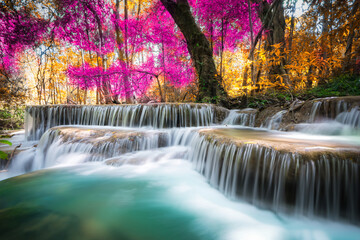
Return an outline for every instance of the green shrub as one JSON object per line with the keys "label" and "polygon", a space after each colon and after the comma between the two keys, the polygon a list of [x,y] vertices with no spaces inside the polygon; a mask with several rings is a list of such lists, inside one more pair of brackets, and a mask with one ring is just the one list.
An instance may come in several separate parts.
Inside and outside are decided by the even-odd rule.
{"label": "green shrub", "polygon": [[266,99],[260,99],[252,98],[251,100],[251,97],[248,101],[248,105],[247,106],[251,108],[263,108],[267,106],[268,102],[268,100]]}
{"label": "green shrub", "polygon": [[[8,154],[0,150],[0,159],[2,159],[7,160],[8,158]],[[6,140],[2,139],[0,139],[0,144],[6,144],[10,146],[12,145],[12,143]]]}
{"label": "green shrub", "polygon": [[327,83],[323,85],[318,86],[308,91],[307,93],[316,97],[320,97],[341,96],[349,96],[360,95],[360,76],[352,75],[345,74],[332,79]]}
{"label": "green shrub", "polygon": [[18,107],[14,106],[12,107],[0,108],[0,130],[15,129],[19,129],[23,128],[24,120],[24,115],[25,115],[24,111],[25,107]]}

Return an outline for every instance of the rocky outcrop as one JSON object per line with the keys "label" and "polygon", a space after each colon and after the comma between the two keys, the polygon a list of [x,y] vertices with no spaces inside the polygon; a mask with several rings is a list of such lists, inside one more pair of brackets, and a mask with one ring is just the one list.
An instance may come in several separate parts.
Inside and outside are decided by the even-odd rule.
{"label": "rocky outcrop", "polygon": [[[253,109],[231,110],[211,104],[198,104],[192,103],[188,104],[178,103],[174,103],[168,104],[164,103],[129,105],[95,105],[97,106],[75,105],[28,106],[26,109],[26,123],[25,125],[26,135],[29,140],[35,140],[40,139],[41,135],[48,129],[55,126],[64,125],[87,125],[108,126],[141,127],[147,126],[155,128],[189,127],[204,126],[208,126],[214,124],[229,124],[242,125],[254,127],[264,127],[277,130],[287,130],[292,129],[291,125],[303,123],[315,122],[322,119],[335,119],[340,113],[349,112],[356,107],[360,105],[360,96],[347,97],[325,98],[308,101],[296,100],[287,107],[273,106],[260,111]],[[353,123],[354,121],[347,116],[342,116],[343,121]],[[351,116],[360,114],[355,111]]]}
{"label": "rocky outcrop", "polygon": [[223,120],[222,124],[227,125],[237,125],[253,127],[255,126],[255,121],[258,111],[257,109],[247,108],[246,109],[236,110],[231,110],[228,116]]}
{"label": "rocky outcrop", "polygon": [[[271,107],[260,112],[254,109],[230,110],[207,104],[169,104],[105,106],[39,106],[27,108],[27,133],[30,138],[41,137],[35,155],[26,171],[31,171],[65,163],[68,158],[74,163],[93,161],[105,161],[108,165],[119,166],[126,164],[134,164],[138,165],[146,163],[148,158],[154,161],[164,158],[168,159],[179,158],[191,160],[197,171],[204,175],[210,184],[233,199],[244,199],[259,207],[281,212],[293,213],[310,216],[314,215],[336,220],[349,221],[356,224],[360,222],[360,151],[359,145],[342,142],[326,141],[313,135],[300,138],[300,134],[293,133],[269,131],[257,128],[233,128],[231,124],[240,124],[250,126],[262,126],[271,129],[284,129],[295,130],[299,123],[312,124],[323,118],[338,120],[339,115],[344,123],[354,122],[348,118],[357,117],[360,97],[318,99],[309,102],[295,101],[287,107]],[[207,126],[204,128],[184,128],[194,126]],[[222,126],[206,127],[221,122]],[[169,147],[185,148],[179,151]],[[57,126],[76,124],[78,126]],[[118,128],[110,126],[123,126]]]}
{"label": "rocky outcrop", "polygon": [[356,224],[360,224],[360,208],[357,204],[360,200],[360,149],[358,145],[313,139],[309,140],[294,137],[294,135],[285,133],[281,136],[272,132],[249,129],[239,129],[224,128],[220,129],[208,129],[200,130],[198,140],[193,144],[193,151],[191,159],[199,172],[203,174],[212,185],[233,199],[244,199],[259,207],[276,211],[312,216],[320,216],[335,220],[349,221]]}
{"label": "rocky outcrop", "polygon": [[187,127],[208,126],[212,124],[221,123],[224,118],[228,115],[229,111],[224,108],[209,104],[198,104],[192,103],[190,104],[176,103],[167,104],[158,103],[154,104],[120,105],[97,105],[93,106],[79,105],[61,105],[39,106],[26,106],[26,120],[25,129],[28,140],[38,140],[46,130],[56,126],[65,125],[85,125],[108,126],[137,127],[169,128],[178,127]]}
{"label": "rocky outcrop", "polygon": [[300,108],[293,110],[289,109],[289,113],[284,116],[284,121],[287,122],[300,123],[309,122],[313,122],[317,120],[324,119],[334,119],[341,113],[349,110],[356,106],[360,106],[360,96],[353,96],[349,97],[340,97],[322,98],[304,102]]}
{"label": "rocky outcrop", "polygon": [[55,127],[49,130],[44,134],[39,142],[38,148],[30,170],[33,171],[58,164],[67,160],[60,157],[69,154],[81,154],[81,161],[85,162],[94,161],[100,161],[127,153],[141,150],[156,149],[170,145],[170,141],[168,132],[153,130],[142,131],[138,129],[123,129],[107,127],[101,127],[79,126],[75,127],[67,126],[63,127]]}
{"label": "rocky outcrop", "polygon": [[306,101],[296,100],[291,104],[287,107],[273,106],[275,107],[269,107],[259,112],[259,113],[256,117],[256,127],[264,126],[266,122],[270,121],[273,116],[281,111],[285,111],[278,126],[277,130],[289,130],[294,129],[294,124],[305,123],[311,123],[319,121],[326,119],[332,120],[336,119],[338,115],[345,112],[349,112],[356,107],[360,106],[360,96],[348,96],[346,97],[341,97],[321,98],[313,100]]}

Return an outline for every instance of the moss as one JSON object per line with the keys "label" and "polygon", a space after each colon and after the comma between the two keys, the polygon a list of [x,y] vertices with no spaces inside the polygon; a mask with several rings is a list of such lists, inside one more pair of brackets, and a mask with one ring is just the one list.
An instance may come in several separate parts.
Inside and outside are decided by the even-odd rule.
{"label": "moss", "polygon": [[305,92],[305,96],[307,95],[316,97],[320,97],[343,96],[353,96],[360,95],[360,76],[356,75],[352,75],[346,74],[345,75],[341,75],[330,80],[324,84],[316,87]]}
{"label": "moss", "polygon": [[0,130],[7,130],[22,129],[24,124],[24,107],[7,107],[5,108],[0,108]]}

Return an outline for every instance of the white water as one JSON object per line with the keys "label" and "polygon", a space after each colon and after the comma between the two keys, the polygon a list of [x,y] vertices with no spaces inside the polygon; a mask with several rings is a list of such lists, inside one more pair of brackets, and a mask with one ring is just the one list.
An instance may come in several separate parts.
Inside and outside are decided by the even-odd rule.
{"label": "white water", "polygon": [[315,123],[306,123],[298,124],[294,126],[294,130],[300,132],[309,134],[320,135],[324,135],[343,136],[353,136],[360,135],[360,129],[355,128],[350,125],[341,123],[337,122],[339,121],[330,120],[326,120],[326,121]]}
{"label": "white water", "polygon": [[228,116],[223,120],[222,124],[225,125],[236,125],[253,127],[255,126],[255,122],[256,112],[254,112],[254,109],[248,108],[247,109],[237,110],[230,110],[230,112]]}
{"label": "white water", "polygon": [[262,124],[261,127],[272,130],[279,130],[282,119],[284,115],[287,111],[288,110],[283,110],[278,112],[268,119],[266,120],[265,124]]}
{"label": "white water", "polygon": [[138,127],[170,128],[175,127],[185,127],[208,126],[214,123],[214,119],[215,115],[214,106],[206,104],[197,105],[185,104],[151,104],[149,105],[124,105],[102,106],[70,106],[66,105],[44,106],[30,106],[26,108],[25,123],[26,136],[28,140],[38,140],[46,130],[54,126],[67,125],[84,125],[107,126]]}
{"label": "white water", "polygon": [[[344,100],[335,100],[332,98],[326,98],[322,99],[318,99],[314,100],[306,123],[302,123],[296,124],[293,130],[306,133],[312,134],[335,135],[360,135],[360,116],[359,103],[354,103],[352,104]],[[282,110],[269,117],[263,124],[262,122],[261,127],[273,130],[280,130],[280,125],[284,115],[288,113],[286,110]]]}
{"label": "white water", "polygon": [[[150,160],[140,167],[130,164],[117,168],[101,167],[97,165],[72,170],[75,174],[84,175],[101,175],[112,178],[121,177],[131,179],[144,179],[149,182],[154,186],[164,188],[159,198],[163,201],[171,204],[178,210],[184,212],[189,212],[195,215],[197,224],[196,229],[204,232],[211,229],[216,232],[216,239],[223,240],[232,240],[247,239],[252,240],[307,239],[311,240],[350,239],[357,239],[360,233],[360,229],[353,226],[339,224],[333,222],[313,221],[305,218],[299,219],[294,219],[289,217],[277,215],[269,211],[260,210],[246,203],[230,201],[207,183],[202,176],[193,170],[193,166],[187,161],[171,158],[156,161]],[[151,197],[150,201],[155,201]]]}
{"label": "white water", "polygon": [[[57,166],[76,165],[88,162],[101,161],[113,166],[132,165],[143,165],[149,162],[154,162],[176,158],[187,160],[193,162],[194,168],[206,178],[210,185],[222,192],[231,199],[245,200],[257,206],[275,211],[310,216],[320,215],[329,219],[357,222],[359,209],[355,203],[360,195],[358,190],[360,179],[358,158],[352,160],[342,159],[336,154],[324,155],[309,162],[306,155],[295,153],[279,151],[253,143],[244,145],[240,147],[229,143],[219,143],[197,133],[202,128],[177,128],[157,130],[140,130],[132,128],[80,126],[66,126],[64,136],[60,127],[48,130],[42,137],[36,150],[30,149],[15,158],[6,174],[0,175],[0,178],[6,178],[27,172]],[[241,128],[224,128],[236,134],[249,134],[250,138],[259,134],[283,141],[305,142],[318,140],[320,145],[324,141],[334,144],[352,144],[351,147],[358,147],[357,143],[349,143],[336,137],[325,137],[302,134],[259,131],[249,129],[244,132]],[[114,139],[117,131],[135,133],[135,137],[131,135],[124,135],[120,138]],[[339,191],[345,184],[346,190]],[[338,202],[337,198],[343,198],[342,202]],[[71,128],[76,132],[71,134]],[[289,179],[290,174],[294,176]]]}
{"label": "white water", "polygon": [[[310,134],[315,134],[345,136],[360,136],[360,112],[359,107],[353,107],[348,111],[346,110],[341,112],[337,112],[335,119],[321,118],[316,118],[319,109],[321,105],[321,101],[314,104],[310,118],[309,123],[302,123],[295,125],[294,130],[297,131]],[[339,105],[343,107],[338,107],[336,111],[340,111],[342,109],[346,109],[343,105]]]}
{"label": "white water", "polygon": [[314,102],[314,103],[311,110],[310,116],[308,122],[312,123],[315,122],[317,116],[321,106],[322,106],[322,102],[320,101],[316,102]]}
{"label": "white water", "polygon": [[355,107],[350,110],[351,111],[346,111],[342,112],[338,115],[337,116],[335,120],[343,124],[351,127],[360,129],[360,111],[359,107]]}
{"label": "white water", "polygon": [[[98,163],[90,163],[80,164],[69,167],[58,166],[50,170],[37,172],[24,177],[21,185],[21,178],[14,182],[8,180],[7,185],[16,184],[20,191],[14,196],[17,202],[21,202],[20,197],[25,201],[34,204],[38,204],[38,209],[51,207],[55,213],[71,214],[72,218],[81,219],[84,223],[86,234],[91,234],[87,238],[95,239],[104,237],[118,229],[123,233],[136,239],[153,240],[182,239],[181,235],[188,235],[189,228],[196,232],[198,237],[193,239],[240,240],[300,240],[304,239],[317,240],[356,240],[360,234],[360,229],[356,227],[327,221],[315,221],[307,219],[294,219],[290,217],[280,216],[271,212],[258,209],[246,203],[231,201],[209,185],[201,175],[194,171],[191,162],[171,157],[159,159],[157,155],[154,159],[150,158],[140,166],[129,164],[125,164],[119,167],[113,167]],[[32,229],[40,236],[46,232],[51,232],[67,223],[63,221],[59,224],[55,224],[49,229],[44,229],[41,224],[32,223]],[[82,159],[82,155],[77,153],[70,157],[75,162]],[[155,151],[166,154],[174,150],[174,147]],[[123,235],[118,236],[114,235],[110,239],[122,239]],[[141,151],[133,154],[147,154],[149,151]],[[130,154],[123,157],[130,159],[134,156]],[[33,187],[33,190],[26,190],[26,187]],[[181,221],[184,216],[188,216],[186,220]],[[57,217],[52,214],[49,218]],[[180,223],[178,226],[171,222]]]}
{"label": "white water", "polygon": [[[73,169],[77,175],[104,175],[115,179],[117,174],[122,178],[147,178],[152,184],[164,186],[168,189],[175,189],[175,194],[165,198],[185,212],[195,213],[200,222],[209,227],[216,228],[220,239],[303,239],[355,239],[359,232],[357,228],[329,222],[329,220],[346,221],[358,224],[359,218],[359,158],[349,159],[341,159],[338,155],[328,154],[316,159],[306,159],[300,154],[264,147],[251,142],[240,147],[229,143],[222,143],[197,133],[200,128],[174,128],[175,125],[204,126],[214,123],[214,111],[205,107],[195,111],[185,106],[181,115],[165,106],[156,109],[158,115],[152,115],[151,125],[143,113],[137,115],[128,110],[125,115],[126,125],[135,125],[143,128],[72,126],[76,129],[105,131],[105,134],[95,136],[83,134],[80,139],[78,134],[63,136],[58,131],[61,127],[48,130],[42,137],[37,148],[30,148],[17,155],[13,160],[8,172],[0,174],[2,179],[45,168],[55,168],[59,171]],[[288,134],[275,131],[257,131],[265,137],[272,133],[274,140],[285,138],[296,140],[296,143],[319,140],[319,145],[310,148],[322,148],[320,142],[325,140],[338,144],[352,144],[357,148],[360,144],[358,135],[353,133],[356,126],[351,119],[358,117],[356,110],[338,114],[336,121],[311,124],[298,125],[296,130],[311,134],[292,133]],[[32,125],[40,127],[40,131],[36,128],[30,127],[31,136],[37,136],[51,125],[56,125],[62,122],[75,122],[108,125],[123,124],[114,116],[116,109],[105,110],[99,109],[88,115],[78,110],[69,114],[62,108],[64,112],[47,111],[48,116],[31,119]],[[232,110],[222,124],[251,124],[256,119]],[[274,115],[266,125],[269,129],[278,129],[285,110]],[[287,217],[282,214],[297,215],[298,219],[305,217],[317,219],[325,218],[332,227],[324,227],[321,222],[301,221]],[[258,210],[248,204],[234,203],[224,197],[220,192],[233,200],[249,202],[256,206],[274,211],[275,214]],[[112,134],[118,130],[138,133],[138,135],[113,139]],[[42,124],[37,123],[38,119],[55,119],[59,116],[66,116],[71,118]],[[315,121],[319,107],[315,107],[313,117]],[[227,127],[236,135],[237,128]],[[350,134],[354,134],[353,138],[346,137]],[[175,121],[165,120],[174,117]],[[41,115],[43,111],[34,111]],[[137,108],[131,106],[135,113]],[[347,136],[342,139],[339,135]],[[318,136],[312,134],[324,134]]]}

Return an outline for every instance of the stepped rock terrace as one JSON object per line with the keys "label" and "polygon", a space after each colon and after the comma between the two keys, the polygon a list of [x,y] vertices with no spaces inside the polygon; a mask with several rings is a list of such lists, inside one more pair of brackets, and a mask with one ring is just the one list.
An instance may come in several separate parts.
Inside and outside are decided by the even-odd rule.
{"label": "stepped rock terrace", "polygon": [[138,127],[170,128],[175,127],[186,127],[207,126],[217,123],[221,123],[228,114],[229,110],[209,104],[167,104],[155,103],[157,104],[117,105],[104,105],[90,106],[84,105],[80,106],[64,105],[38,106],[27,106],[26,111],[26,120],[25,127],[27,139],[30,140],[40,139],[41,135],[48,129],[55,126],[64,125],[86,125],[109,126]]}
{"label": "stepped rock terrace", "polygon": [[204,175],[212,185],[233,199],[244,199],[260,207],[271,209],[277,211],[309,216],[321,216],[329,219],[349,221],[356,224],[360,224],[360,209],[357,204],[360,200],[360,151],[359,144],[351,143],[333,138],[325,138],[321,136],[313,136],[307,140],[305,135],[300,134],[272,132],[261,130],[248,129],[218,128],[199,130],[199,139],[193,143],[193,152],[190,158],[195,164],[196,169]]}
{"label": "stepped rock terrace", "polygon": [[[314,222],[334,221],[343,226],[360,225],[360,143],[358,123],[359,105],[353,98],[341,99],[321,99],[293,104],[289,109],[280,108],[265,110],[250,109],[230,110],[210,104],[156,104],[89,106],[58,105],[54,106],[28,106],[26,110],[26,138],[26,148],[20,149],[7,169],[0,173],[1,180],[23,174],[25,175],[1,181],[0,189],[6,196],[8,186],[18,187],[24,180],[52,182],[57,184],[52,191],[57,192],[68,187],[68,196],[73,200],[73,191],[68,186],[92,188],[98,186],[90,193],[84,190],[84,196],[101,194],[102,190],[117,183],[122,187],[111,187],[112,196],[107,205],[111,211],[124,208],[113,207],[124,202],[132,204],[134,198],[141,204],[148,201],[150,209],[161,198],[163,207],[172,202],[178,213],[178,202],[190,201],[195,203],[189,207],[197,212],[205,205],[212,209],[214,199],[197,188],[196,192],[183,193],[194,187],[206,188],[226,196],[220,196],[226,205],[235,204],[253,205],[263,214],[274,215],[271,225],[277,217],[288,235],[294,236],[286,218],[306,218]],[[15,193],[0,203],[3,208],[16,204],[22,193]],[[47,197],[38,194],[36,188],[29,189],[35,202]],[[358,230],[342,231],[341,235],[356,239]],[[277,131],[290,122],[296,131]],[[334,114],[326,115],[325,106],[332,106]],[[82,207],[88,197],[78,197]],[[60,204],[60,208],[67,209],[68,201]],[[244,213],[231,210],[236,218]],[[339,235],[325,233],[332,240]],[[207,199],[202,204],[198,204],[198,197]],[[71,212],[75,212],[80,207],[75,204]],[[81,213],[77,213],[81,219],[88,219]],[[261,222],[256,215],[249,217]],[[174,192],[178,193],[176,198],[171,197]],[[300,117],[291,121],[288,117]],[[151,192],[154,186],[158,190]]]}

